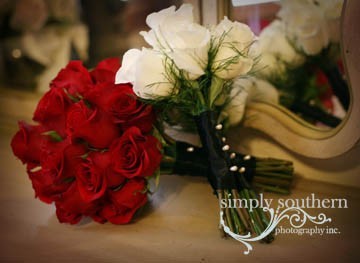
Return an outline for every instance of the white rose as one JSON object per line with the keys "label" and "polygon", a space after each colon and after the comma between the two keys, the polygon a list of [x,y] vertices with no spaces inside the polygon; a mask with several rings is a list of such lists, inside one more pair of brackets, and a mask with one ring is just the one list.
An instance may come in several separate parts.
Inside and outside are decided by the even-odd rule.
{"label": "white rose", "polygon": [[215,75],[223,79],[232,79],[240,75],[244,75],[250,71],[254,63],[253,58],[249,56],[250,48],[255,41],[255,37],[252,31],[247,25],[237,22],[232,22],[226,16],[216,27],[214,31],[214,35],[217,40],[222,39],[222,43],[220,45],[213,62],[212,69]]}
{"label": "white rose", "polygon": [[175,12],[175,6],[149,15],[146,20],[151,30],[147,32],[139,32],[144,38],[147,43],[148,43],[155,49],[163,52],[173,59],[177,67],[185,71],[189,79],[193,80],[204,74],[204,70],[208,61],[208,52],[211,34],[208,29],[198,24],[194,23],[193,12],[192,6],[188,4],[184,4]]}
{"label": "white rose", "polygon": [[167,17],[172,16],[175,14],[175,6],[171,6],[171,7],[162,10],[148,15],[146,19],[146,23],[150,28],[151,30],[147,32],[142,30],[139,34],[143,36],[145,41],[154,48],[158,49],[163,48],[169,48],[166,42],[162,37],[161,28],[163,22]]}
{"label": "white rose", "polygon": [[124,53],[122,60],[120,69],[117,72],[115,78],[115,84],[128,83],[134,83],[135,77],[135,73],[136,63],[141,54],[141,51],[137,49],[131,49]]}
{"label": "white rose", "polygon": [[284,26],[282,22],[278,20],[275,20],[263,30],[261,32],[259,36],[257,44],[259,48],[262,53],[270,53],[277,57],[278,59],[283,61],[295,67],[299,66],[304,63],[304,57],[296,51],[293,47],[289,42],[285,34]]}
{"label": "white rose", "polygon": [[226,119],[229,126],[234,126],[240,123],[243,118],[247,101],[248,95],[247,91],[240,87],[234,87],[231,91],[230,95],[230,100],[223,110],[222,115],[227,118]]}
{"label": "white rose", "polygon": [[286,73],[287,66],[284,61],[280,60],[276,55],[277,54],[269,53],[263,53],[260,57],[258,62],[254,68],[254,71],[258,73],[256,74],[265,78],[269,78],[273,76],[278,76]]}
{"label": "white rose", "polygon": [[227,118],[228,123],[230,126],[234,126],[240,123],[243,118],[245,112],[246,104],[252,101],[261,102],[265,102],[277,104],[279,101],[279,94],[276,88],[272,86],[269,82],[256,78],[252,77],[250,78],[242,78],[235,80],[233,84],[233,88],[229,96],[229,102],[225,107],[223,113]]}
{"label": "white rose", "polygon": [[278,14],[278,15],[282,20],[285,26],[285,30],[288,37],[298,49],[303,51],[308,55],[316,55],[322,51],[322,49],[327,47],[329,43],[329,38],[323,13],[319,7],[315,5],[310,1],[290,0],[283,0],[281,3],[281,9]]}
{"label": "white rose", "polygon": [[156,51],[144,48],[141,53],[136,64],[135,75],[135,80],[133,84],[133,90],[139,97],[147,99],[151,99],[159,97],[168,96],[175,92],[174,87],[175,89],[174,83],[171,82],[170,76],[166,75],[166,69],[165,60],[162,54]]}
{"label": "white rose", "polygon": [[316,2],[318,6],[322,9],[327,19],[337,19],[341,17],[342,8],[344,1],[345,0],[317,0]]}
{"label": "white rose", "polygon": [[151,99],[168,96],[176,92],[175,87],[170,78],[170,76],[166,75],[166,67],[165,63],[166,61],[163,55],[156,51],[144,48],[141,51],[132,49],[125,53],[121,68],[117,71],[115,83],[127,83],[129,82],[133,84],[133,89],[136,95],[145,99]]}
{"label": "white rose", "polygon": [[336,43],[340,42],[340,20],[343,3],[345,1],[341,0],[318,0],[317,3],[324,14],[326,20],[326,24],[329,37],[331,42]]}

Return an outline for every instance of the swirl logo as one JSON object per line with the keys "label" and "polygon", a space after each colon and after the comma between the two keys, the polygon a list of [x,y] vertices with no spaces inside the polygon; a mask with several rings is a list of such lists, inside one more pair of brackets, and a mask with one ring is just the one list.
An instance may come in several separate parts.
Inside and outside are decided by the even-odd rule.
{"label": "swirl logo", "polygon": [[276,210],[276,214],[273,208],[264,207],[263,210],[270,213],[270,222],[266,229],[259,235],[253,238],[249,232],[247,235],[239,235],[231,231],[229,227],[225,225],[223,215],[223,211],[220,211],[220,224],[223,228],[226,233],[233,238],[238,241],[242,243],[246,246],[246,250],[244,252],[245,255],[248,255],[253,248],[250,242],[259,241],[261,240],[271,233],[282,220],[288,219],[292,227],[297,228],[303,227],[306,222],[309,221],[315,224],[319,225],[323,224],[327,222],[331,222],[331,218],[329,218],[323,213],[321,213],[316,216],[312,216],[302,209],[298,207],[289,207],[279,212],[279,210]]}

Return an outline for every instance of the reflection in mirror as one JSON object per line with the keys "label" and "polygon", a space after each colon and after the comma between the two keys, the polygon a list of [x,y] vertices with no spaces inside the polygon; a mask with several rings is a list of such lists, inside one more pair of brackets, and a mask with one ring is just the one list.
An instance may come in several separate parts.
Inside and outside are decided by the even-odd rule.
{"label": "reflection in mirror", "polygon": [[[343,0],[326,0],[300,1],[294,0],[272,1],[254,1],[267,3],[249,5],[248,1],[239,1],[233,0],[230,5],[229,13],[230,19],[248,24],[259,37],[258,46],[259,61],[254,72],[255,78],[264,80],[270,84],[277,90],[278,96],[277,103],[291,111],[309,123],[322,128],[337,127],[345,116],[349,105],[349,91],[345,80],[340,48],[340,19]],[[270,96],[261,96],[252,99],[264,102],[274,103],[274,95]]]}

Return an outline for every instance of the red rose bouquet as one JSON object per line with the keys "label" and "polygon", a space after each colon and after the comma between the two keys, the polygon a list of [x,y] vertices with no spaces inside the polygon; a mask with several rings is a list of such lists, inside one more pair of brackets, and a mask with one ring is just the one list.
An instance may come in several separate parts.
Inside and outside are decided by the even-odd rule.
{"label": "red rose bouquet", "polygon": [[55,203],[57,216],[60,222],[75,224],[84,216],[89,216],[95,221],[103,223],[107,221],[117,224],[128,223],[137,210],[147,202],[147,177],[153,176],[160,166],[162,155],[160,141],[150,134],[156,116],[151,107],[143,104],[136,99],[130,85],[114,85],[114,73],[120,66],[118,59],[109,59],[102,62],[90,72],[77,61],[70,62],[51,83],[50,89],[39,102],[33,118],[38,124],[30,125],[24,122],[19,122],[19,130],[15,135],[11,144],[14,154],[27,166],[27,170],[37,197],[45,203]]}

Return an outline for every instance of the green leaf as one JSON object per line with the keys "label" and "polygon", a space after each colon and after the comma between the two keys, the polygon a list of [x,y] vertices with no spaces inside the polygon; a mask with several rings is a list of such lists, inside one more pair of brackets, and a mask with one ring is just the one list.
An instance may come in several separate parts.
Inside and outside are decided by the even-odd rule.
{"label": "green leaf", "polygon": [[41,134],[44,135],[49,136],[53,141],[57,142],[61,142],[63,139],[56,131],[52,130],[53,131],[48,131]]}
{"label": "green leaf", "polygon": [[212,78],[211,83],[209,94],[209,107],[212,108],[213,103],[214,103],[223,90],[223,88],[224,80],[219,78],[214,75]]}
{"label": "green leaf", "polygon": [[160,182],[160,169],[158,169],[155,174],[155,186],[156,188],[155,189],[157,190],[159,186]]}
{"label": "green leaf", "polygon": [[153,126],[152,135],[159,140],[162,145],[167,145],[167,142],[166,141],[159,130],[158,131],[157,127]]}
{"label": "green leaf", "polygon": [[150,185],[148,183],[147,189],[145,190],[151,194],[153,194],[158,190],[160,182],[160,169],[159,169],[149,178],[154,178],[155,189],[151,189]]}
{"label": "green leaf", "polygon": [[75,177],[71,177],[67,178],[64,178],[63,181],[65,183],[70,183],[74,181],[75,181]]}
{"label": "green leaf", "polygon": [[72,101],[75,103],[79,101],[80,101],[80,99],[72,95],[65,89],[63,89],[65,93],[70,99]]}

